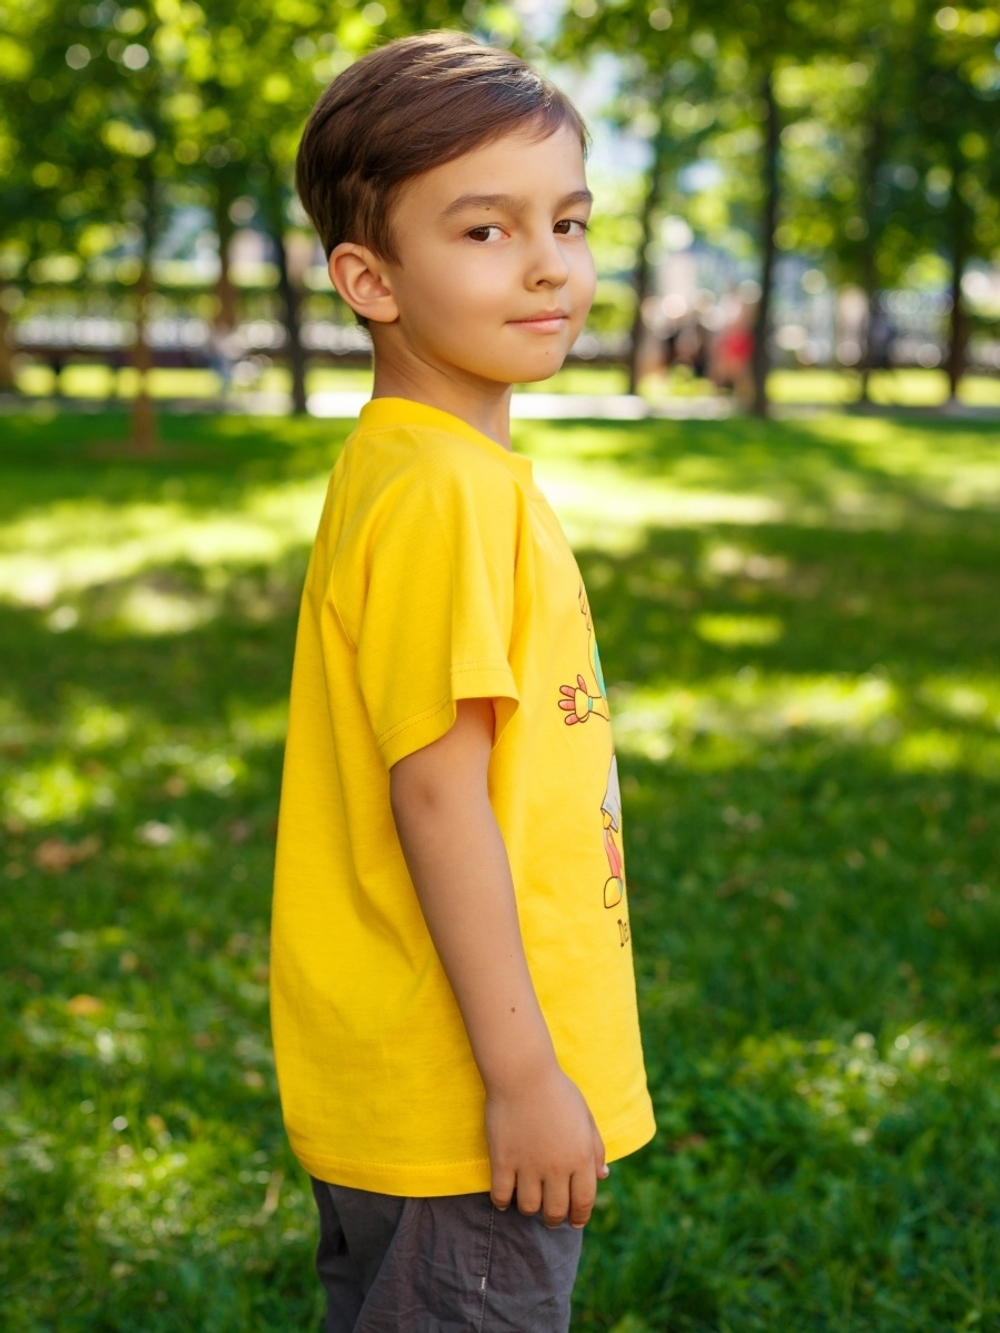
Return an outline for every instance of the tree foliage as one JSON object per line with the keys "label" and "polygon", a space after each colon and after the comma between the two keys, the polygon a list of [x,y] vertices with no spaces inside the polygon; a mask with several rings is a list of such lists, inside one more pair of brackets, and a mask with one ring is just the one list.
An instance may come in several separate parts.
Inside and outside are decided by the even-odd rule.
{"label": "tree foliage", "polygon": [[[649,169],[634,208],[632,271],[636,336],[660,223],[668,212],[681,212],[698,236],[759,265],[756,366],[757,410],[764,410],[776,273],[782,254],[794,253],[868,294],[871,326],[883,291],[906,280],[921,257],[934,253],[948,268],[952,311],[948,367],[955,389],[974,325],[963,285],[969,266],[995,257],[1000,245],[1000,13],[992,3],[940,7],[937,0],[852,0],[833,6],[814,0],[608,0],[575,0],[542,39],[516,4],[450,0],[240,0],[98,0],[5,0],[0,48],[0,279],[17,287],[0,295],[0,320],[14,309],[24,286],[104,284],[130,303],[139,367],[149,362],[144,330],[153,282],[151,255],[166,221],[181,202],[208,209],[222,260],[216,292],[216,322],[223,333],[237,323],[236,295],[226,260],[233,231],[250,216],[271,238],[278,280],[273,299],[286,328],[296,407],[304,410],[306,359],[299,334],[307,230],[293,200],[292,167],[301,127],[322,86],[375,42],[431,27],[462,27],[488,40],[524,46],[586,67],[598,51],[614,53],[619,82],[608,117],[649,140]],[[152,438],[147,402],[140,396],[136,435]],[[9,355],[0,359],[0,379],[10,381]]]}
{"label": "tree foliage", "polygon": [[866,0],[831,6],[804,0],[756,0],[752,3],[657,4],[654,0],[621,0],[601,6],[576,0],[563,27],[562,50],[582,61],[597,47],[622,53],[625,83],[653,90],[647,196],[652,216],[669,196],[678,207],[678,178],[689,151],[720,168],[709,189],[680,188],[681,205],[698,235],[757,255],[761,290],[756,336],[756,407],[764,411],[773,279],[779,254],[794,252],[826,266],[835,283],[857,283],[868,295],[873,316],[882,290],[905,280],[909,265],[926,252],[939,253],[950,265],[952,319],[948,362],[953,392],[962,369],[969,322],[964,315],[962,279],[971,260],[995,257],[1000,245],[997,165],[1000,142],[1000,13],[992,6],[942,7],[927,0],[897,0],[889,7]]}

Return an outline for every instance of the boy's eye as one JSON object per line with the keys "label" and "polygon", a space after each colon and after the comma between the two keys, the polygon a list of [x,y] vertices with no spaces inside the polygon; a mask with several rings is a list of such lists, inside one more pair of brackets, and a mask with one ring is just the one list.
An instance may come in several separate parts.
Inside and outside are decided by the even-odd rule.
{"label": "boy's eye", "polygon": [[491,224],[477,227],[472,229],[466,233],[469,238],[480,243],[485,243],[496,240],[499,235],[502,234],[502,228],[497,225]]}
{"label": "boy's eye", "polygon": [[571,236],[582,236],[586,234],[588,230],[588,223],[581,219],[562,219],[556,223],[554,229],[557,234]]}

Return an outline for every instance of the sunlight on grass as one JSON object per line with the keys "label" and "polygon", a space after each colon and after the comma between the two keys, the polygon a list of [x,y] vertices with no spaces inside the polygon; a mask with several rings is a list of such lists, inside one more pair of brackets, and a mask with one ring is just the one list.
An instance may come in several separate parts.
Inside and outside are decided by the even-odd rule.
{"label": "sunlight on grass", "polygon": [[[835,734],[841,742],[888,742],[898,734],[898,693],[885,678],[871,676],[759,674],[754,668],[743,668],[735,674],[700,680],[697,685],[613,686],[616,745],[621,751],[661,760],[684,746],[684,762],[699,763],[699,756],[690,752],[694,743],[705,756],[704,742],[714,740],[723,746],[711,763],[732,763],[740,755],[763,753],[776,738],[788,739],[804,732]],[[772,642],[771,638],[736,642]]]}
{"label": "sunlight on grass", "polygon": [[919,1024],[901,1033],[885,1033],[883,1054],[871,1032],[857,1032],[848,1043],[831,1040],[803,1041],[784,1033],[745,1038],[739,1049],[740,1066],[735,1076],[736,1085],[766,1087],[773,1096],[779,1089],[798,1098],[824,1121],[826,1131],[861,1147],[871,1142],[885,1116],[908,1117],[911,1100],[921,1080],[933,1086],[952,1079],[947,1040],[943,1033],[931,1031],[926,1024]]}
{"label": "sunlight on grass", "polygon": [[539,485],[557,512],[573,546],[596,546],[621,555],[638,547],[642,542],[644,530],[651,526],[726,523],[751,525],[779,521],[786,512],[781,504],[763,497],[694,489],[688,490],[653,480],[628,480],[609,467],[592,464],[583,469],[577,462],[563,466],[547,461],[536,464],[535,475]]}
{"label": "sunlight on grass", "polygon": [[[817,369],[773,370],[768,381],[769,396],[776,405],[812,404],[819,405],[851,404],[860,398],[860,376],[856,370]],[[872,402],[880,406],[917,407],[938,406],[947,401],[947,378],[943,370],[910,368],[901,370],[876,370],[871,373],[869,391]],[[962,404],[989,407],[1000,407],[1000,377],[974,373],[964,376],[959,389],[959,399]]]}
{"label": "sunlight on grass", "polygon": [[[672,755],[677,762],[715,767],[757,757],[766,758],[774,741],[789,743],[808,735],[828,735],[842,745],[865,745],[883,752],[888,763],[903,772],[943,772],[961,770],[986,776],[1000,775],[1000,716],[986,718],[984,728],[970,732],[968,726],[921,728],[910,719],[913,700],[948,706],[957,724],[984,718],[987,700],[973,684],[951,680],[944,691],[937,682],[919,683],[913,691],[901,689],[882,676],[791,676],[743,668],[737,673],[684,685],[612,687],[615,706],[615,733],[618,750],[658,761]],[[769,634],[775,622],[763,621],[769,632],[765,638],[743,637],[746,627],[738,617],[707,618],[713,627],[717,620],[724,630],[716,638],[699,631],[701,637],[726,647],[776,641]]]}
{"label": "sunlight on grass", "polygon": [[[229,724],[203,729],[188,739],[176,728],[165,729],[153,710],[116,710],[89,690],[69,690],[63,708],[53,711],[43,724],[29,720],[11,701],[0,701],[0,752],[6,748],[9,757],[0,764],[0,812],[28,826],[76,822],[88,812],[114,809],[134,782],[145,781],[155,784],[169,801],[198,791],[226,797],[247,781],[249,757],[256,749],[281,742],[287,722],[287,699],[256,708],[234,701]],[[149,846],[170,845],[179,840],[175,827],[160,823],[157,830],[135,831],[136,840]],[[15,756],[29,742],[48,750],[56,757],[22,763]]]}
{"label": "sunlight on grass", "polygon": [[778,618],[747,615],[732,615],[707,614],[698,617],[694,623],[695,633],[705,641],[726,648],[735,648],[746,645],[767,645],[777,642],[784,634],[784,626]]}
{"label": "sunlight on grass", "polygon": [[[178,561],[206,570],[278,560],[289,551],[312,541],[328,478],[324,475],[277,485],[252,486],[231,509],[191,510],[178,500],[116,504],[90,500],[57,503],[0,526],[0,600],[27,606],[50,606],[56,599]],[[203,622],[213,608],[193,605],[190,597],[148,586],[130,594],[118,612],[125,627],[156,633],[175,632]],[[107,543],[108,531],[115,531],[115,544]]]}
{"label": "sunlight on grass", "polygon": [[959,398],[961,403],[979,407],[1000,408],[1000,376],[971,375],[964,378],[959,389]]}
{"label": "sunlight on grass", "polygon": [[822,439],[847,444],[861,463],[876,467],[885,477],[917,482],[920,493],[936,503],[943,502],[956,509],[1000,504],[1000,473],[997,466],[995,436],[988,432],[964,429],[960,424],[942,434],[917,424],[870,418],[823,418],[809,424],[810,432]]}
{"label": "sunlight on grass", "polygon": [[64,820],[73,821],[86,811],[96,806],[108,806],[114,803],[113,788],[94,781],[67,760],[55,760],[35,764],[18,770],[4,779],[0,792],[3,808],[27,824],[38,825],[53,824]]}
{"label": "sunlight on grass", "polygon": [[948,393],[947,377],[944,371],[935,369],[921,370],[909,368],[896,370],[880,371],[872,374],[869,391],[872,402],[879,405],[928,406],[937,406],[946,402]]}
{"label": "sunlight on grass", "polygon": [[[783,440],[779,426],[751,422],[730,423],[648,422],[631,427],[580,425],[561,427],[522,423],[516,439],[536,460],[536,477],[564,521],[574,544],[603,545],[623,555],[639,540],[638,527],[731,524],[751,526],[784,522],[793,511],[798,522],[878,529],[896,529],[929,505],[944,503],[955,509],[1000,505],[1000,470],[996,462],[995,435],[981,428],[953,425],[943,434],[920,423],[826,416],[795,423],[794,438]],[[670,461],[666,468],[653,464],[663,450]]]}
{"label": "sunlight on grass", "polygon": [[[709,423],[688,431],[688,423],[644,423],[638,428],[582,426],[564,430],[535,423],[520,425],[517,436],[537,458],[536,474],[576,545],[602,547],[620,554],[634,550],[648,527],[726,524],[753,526],[784,521],[792,505],[811,522],[839,521],[879,527],[900,525],[910,504],[897,485],[905,478],[912,493],[958,508],[1000,503],[1000,474],[989,439],[981,433],[952,428],[946,450],[921,427],[870,419],[822,418],[799,425],[804,438],[837,444],[845,464],[818,455],[777,458],[751,422],[732,429]],[[169,484],[163,499],[115,504],[91,498],[59,502],[30,511],[0,525],[0,599],[16,605],[49,606],[93,586],[133,577],[146,570],[179,561],[207,570],[272,560],[311,541],[326,488],[326,471],[302,478],[247,486],[224,508],[185,505],[183,483]],[[194,627],[214,612],[211,601],[199,603],[191,592],[145,586],[128,595],[114,614],[124,628],[164,634]],[[642,461],[650,446],[660,441],[675,448],[669,471],[659,475]],[[746,438],[718,456],[699,448],[698,441],[741,436]],[[72,608],[62,616],[65,629],[72,624]],[[117,536],[112,546],[105,537],[112,528]]]}
{"label": "sunlight on grass", "polygon": [[855,402],[859,394],[859,379],[854,373],[834,370],[812,369],[808,370],[782,370],[772,371],[768,379],[768,393],[775,404],[815,404],[830,405]]}
{"label": "sunlight on grass", "polygon": [[990,778],[1000,777],[1000,737],[975,738],[935,728],[924,730],[914,730],[900,739],[893,747],[893,763],[901,772],[920,773],[967,772]]}
{"label": "sunlight on grass", "polygon": [[[138,374],[132,366],[114,370],[104,365],[68,365],[57,384],[65,395],[96,399],[114,396],[125,399],[133,398],[138,390]],[[213,370],[196,368],[154,368],[149,374],[150,393],[155,398],[181,398],[208,399],[218,397],[221,385],[219,377]],[[48,365],[34,363],[19,369],[16,375],[17,391],[28,396],[53,396],[57,390],[56,376]]]}
{"label": "sunlight on grass", "polygon": [[[17,391],[29,397],[50,398],[60,389],[64,396],[88,400],[131,399],[137,390],[137,375],[131,365],[115,369],[104,364],[72,363],[64,367],[58,382],[50,366],[37,361],[17,368]],[[777,407],[806,405],[833,406],[858,402],[861,378],[855,370],[808,368],[772,370],[768,383],[769,398]],[[877,370],[871,373],[869,393],[872,403],[881,407],[921,408],[942,406],[947,400],[947,379],[943,370],[908,368],[897,370]],[[626,393],[628,377],[625,367],[572,363],[549,380],[516,386],[516,391],[600,395]],[[218,400],[224,388],[220,376],[209,368],[155,368],[150,376],[151,394],[158,399]],[[652,401],[683,397],[717,397],[711,381],[694,379],[686,366],[647,374],[641,386],[642,395]],[[307,373],[307,392],[370,392],[374,375],[366,366],[314,366]],[[1000,377],[973,373],[965,375],[959,389],[959,401],[966,406],[1000,408]],[[251,386],[230,388],[230,400],[236,403],[245,392],[291,395],[291,377],[283,365],[270,366]]]}
{"label": "sunlight on grass", "polygon": [[210,621],[217,613],[217,603],[210,598],[193,596],[140,584],[124,589],[111,616],[106,617],[120,633],[135,633],[149,635],[184,633]]}
{"label": "sunlight on grass", "polygon": [[940,676],[926,679],[920,689],[920,697],[934,707],[958,719],[965,719],[975,722],[991,716],[994,726],[1000,731],[1000,680],[983,676],[975,678],[958,679],[950,676]]}
{"label": "sunlight on grass", "polygon": [[102,749],[119,745],[125,742],[133,731],[135,724],[134,716],[120,709],[114,708],[104,700],[87,691],[77,689],[69,692],[67,701],[64,739],[76,750]]}

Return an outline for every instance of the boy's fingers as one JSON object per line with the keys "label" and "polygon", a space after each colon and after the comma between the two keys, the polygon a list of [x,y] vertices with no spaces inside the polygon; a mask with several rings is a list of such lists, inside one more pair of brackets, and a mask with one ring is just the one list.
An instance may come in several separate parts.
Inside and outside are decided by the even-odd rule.
{"label": "boy's fingers", "polygon": [[513,1170],[505,1169],[494,1169],[492,1173],[491,1188],[491,1200],[496,1207],[501,1210],[507,1209],[510,1205],[515,1185],[515,1174]]}
{"label": "boy's fingers", "polygon": [[606,1163],[605,1156],[605,1146],[595,1124],[594,1129],[594,1158],[596,1175],[598,1179],[606,1179],[610,1173],[610,1170]]}
{"label": "boy's fingers", "polygon": [[590,1171],[573,1175],[571,1183],[571,1198],[568,1218],[570,1225],[576,1229],[584,1228],[590,1218],[596,1197],[596,1176]]}
{"label": "boy's fingers", "polygon": [[525,1215],[535,1215],[540,1211],[542,1204],[542,1187],[540,1179],[526,1179],[520,1176],[517,1181],[516,1199],[518,1211]]}
{"label": "boy's fingers", "polygon": [[543,1191],[542,1218],[545,1225],[551,1228],[557,1227],[565,1221],[570,1208],[570,1182],[566,1177],[553,1181],[545,1181]]}

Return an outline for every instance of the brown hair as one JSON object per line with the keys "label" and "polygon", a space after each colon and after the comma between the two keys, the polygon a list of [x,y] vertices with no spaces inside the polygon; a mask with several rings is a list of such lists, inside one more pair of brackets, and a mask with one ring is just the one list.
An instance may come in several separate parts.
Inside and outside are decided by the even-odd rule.
{"label": "brown hair", "polygon": [[403,183],[520,127],[536,126],[538,138],[545,138],[566,122],[576,129],[585,149],[588,135],[582,119],[568,98],[523,61],[506,50],[493,49],[455,32],[437,31],[399,39],[367,54],[335,79],[320,97],[305,127],[296,162],[297,192],[319,235],[327,255],[343,240],[364,244],[389,262],[398,262],[391,226],[391,205]]}

